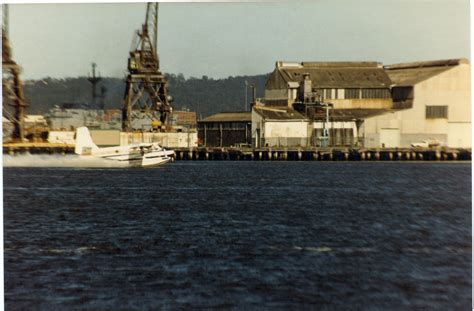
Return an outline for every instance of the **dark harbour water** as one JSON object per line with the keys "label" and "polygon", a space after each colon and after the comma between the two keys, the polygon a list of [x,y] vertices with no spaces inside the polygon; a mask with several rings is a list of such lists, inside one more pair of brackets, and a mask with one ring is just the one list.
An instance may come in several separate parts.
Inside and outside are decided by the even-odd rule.
{"label": "dark harbour water", "polygon": [[319,310],[471,310],[471,163],[300,162],[177,162],[155,169],[132,169],[4,168],[4,213],[5,301],[6,310],[150,310],[162,309]]}

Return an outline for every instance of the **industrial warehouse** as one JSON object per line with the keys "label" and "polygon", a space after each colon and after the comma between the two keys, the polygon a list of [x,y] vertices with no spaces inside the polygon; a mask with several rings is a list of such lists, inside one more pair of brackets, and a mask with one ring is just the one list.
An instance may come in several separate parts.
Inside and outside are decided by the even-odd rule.
{"label": "industrial warehouse", "polygon": [[[305,62],[299,63],[277,62],[275,69],[270,75],[265,87],[265,99],[253,98],[251,114],[244,112],[220,113],[198,121],[200,141],[206,147],[233,147],[250,145],[254,148],[344,148],[400,149],[421,148],[471,148],[470,66],[466,58],[390,65],[385,66],[376,62]],[[249,138],[248,128],[251,123],[251,142]]]}
{"label": "industrial warehouse", "polygon": [[385,67],[386,71],[393,83],[392,89],[393,99],[393,109],[383,115],[367,118],[363,125],[364,143],[366,147],[409,147],[413,144],[421,141],[434,140],[443,145],[455,148],[471,148],[471,104],[470,81],[470,65],[466,59],[420,62],[391,65]]}

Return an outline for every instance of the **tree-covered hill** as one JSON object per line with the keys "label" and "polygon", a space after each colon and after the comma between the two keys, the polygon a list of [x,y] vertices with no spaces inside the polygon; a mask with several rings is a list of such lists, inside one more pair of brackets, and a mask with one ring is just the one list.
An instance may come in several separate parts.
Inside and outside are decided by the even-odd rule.
{"label": "tree-covered hill", "polygon": [[[200,78],[191,77],[187,79],[181,74],[167,74],[169,94],[174,98],[172,105],[175,110],[188,109],[196,112],[199,117],[204,117],[221,111],[240,111],[244,109],[245,103],[245,81],[249,84],[255,83],[257,91],[257,97],[263,97],[264,86],[268,75],[244,76],[229,77],[224,79],[215,79],[204,76]],[[51,107],[65,103],[90,103],[92,96],[91,84],[86,77],[59,79],[47,78],[40,80],[29,80],[24,82],[25,96],[28,104],[27,113],[32,114],[46,113]],[[103,78],[98,85],[98,93],[102,86],[106,88],[105,109],[122,108],[125,88],[125,79],[111,78]],[[247,92],[249,103],[252,96],[251,88],[249,86]]]}

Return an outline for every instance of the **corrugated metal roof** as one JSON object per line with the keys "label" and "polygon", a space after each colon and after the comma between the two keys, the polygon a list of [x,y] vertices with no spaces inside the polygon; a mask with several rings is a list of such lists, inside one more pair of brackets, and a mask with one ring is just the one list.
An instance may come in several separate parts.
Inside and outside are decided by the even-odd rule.
{"label": "corrugated metal roof", "polygon": [[314,88],[389,88],[395,84],[399,86],[410,86],[423,81],[461,64],[469,64],[468,59],[453,59],[429,61],[404,63],[389,65],[382,67],[381,63],[375,62],[311,62],[293,63],[277,62],[275,70],[270,76],[266,84],[266,89],[279,89],[286,88],[289,82],[301,82],[303,79],[303,74],[308,74]]}
{"label": "corrugated metal roof", "polygon": [[278,89],[282,87],[280,79],[284,80],[285,83],[294,82],[301,82],[303,79],[303,74],[309,74],[309,78],[312,82],[312,88],[389,88],[392,83],[381,64],[377,62],[302,62],[300,67],[292,66],[284,66],[282,62],[277,62],[277,67],[268,80],[266,87],[269,89]]}
{"label": "corrugated metal roof", "polygon": [[443,60],[420,62],[404,63],[385,66],[386,71],[391,80],[395,83],[396,86],[412,86],[423,81],[442,73],[460,64],[469,64],[468,60],[464,59],[451,59],[447,60]]}
{"label": "corrugated metal roof", "polygon": [[283,77],[289,77],[287,82],[294,81],[303,81],[303,74],[308,74],[314,88],[388,88],[392,83],[388,76],[382,68],[333,68],[327,67],[323,68],[309,67],[308,68],[296,69],[279,69],[284,72]]}
{"label": "corrugated metal roof", "polygon": [[366,68],[370,67],[375,68],[383,68],[382,63],[370,61],[360,62],[346,62],[342,61],[344,62],[303,62],[301,63],[303,67],[307,68],[312,67],[316,67],[337,68]]}
{"label": "corrugated metal roof", "polygon": [[417,68],[401,69],[387,70],[387,73],[392,81],[395,83],[395,86],[412,86],[423,81],[435,76],[452,68],[453,67],[428,67],[426,68]]}
{"label": "corrugated metal roof", "polygon": [[198,122],[251,122],[251,112],[222,112],[210,116],[203,119]]}
{"label": "corrugated metal roof", "polygon": [[306,120],[306,117],[300,113],[290,108],[281,108],[281,109],[262,107],[254,107],[255,111],[259,114],[265,119],[268,120]]}
{"label": "corrugated metal roof", "polygon": [[456,66],[462,64],[469,64],[468,60],[464,58],[459,58],[461,59],[449,59],[443,60],[423,61],[403,63],[394,64],[385,66],[385,69],[389,70],[394,69],[420,68],[425,67],[437,67],[452,66]]}

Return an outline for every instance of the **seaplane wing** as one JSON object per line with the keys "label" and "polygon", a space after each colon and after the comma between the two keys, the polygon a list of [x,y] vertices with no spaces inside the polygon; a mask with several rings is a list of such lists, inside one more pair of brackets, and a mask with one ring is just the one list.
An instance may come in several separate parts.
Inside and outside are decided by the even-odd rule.
{"label": "seaplane wing", "polygon": [[173,159],[175,151],[163,149],[158,143],[148,143],[134,144],[123,146],[100,148],[94,144],[89,131],[87,127],[80,127],[76,129],[76,138],[75,153],[83,157],[94,157],[112,161],[117,161],[122,165],[130,167],[145,167],[158,166],[166,163]]}

